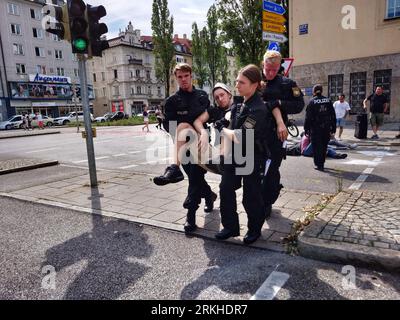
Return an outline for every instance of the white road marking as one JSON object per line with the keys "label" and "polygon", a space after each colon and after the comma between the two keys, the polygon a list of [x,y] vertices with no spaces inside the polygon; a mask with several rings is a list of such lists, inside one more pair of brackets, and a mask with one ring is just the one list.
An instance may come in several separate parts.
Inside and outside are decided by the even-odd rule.
{"label": "white road marking", "polygon": [[364,170],[363,174],[367,175],[372,174],[372,173],[374,170],[374,168],[366,168],[368,169]]}
{"label": "white road marking", "polygon": [[107,140],[95,141],[95,140],[93,141],[97,144],[104,143],[112,142],[114,140]]}
{"label": "white road marking", "polygon": [[40,153],[42,152],[56,150],[61,148],[49,148],[45,149],[37,150],[26,152],[26,154]]}
{"label": "white road marking", "polygon": [[122,154],[118,154],[112,156],[114,157],[122,157],[128,155],[124,153]]}
{"label": "white road marking", "polygon": [[118,169],[127,169],[131,168],[138,167],[138,165],[130,165],[128,166],[121,167]]}
{"label": "white road marking", "polygon": [[137,154],[142,152],[144,151],[132,151],[127,153],[131,154]]}
{"label": "white road marking", "polygon": [[109,156],[102,156],[104,157],[99,157],[95,158],[95,160],[99,160],[108,159],[111,157]]}
{"label": "white road marking", "polygon": [[273,271],[266,280],[263,284],[257,291],[254,296],[251,297],[251,300],[273,300],[274,298],[290,277],[289,274],[284,273],[275,271]]}
{"label": "white road marking", "polygon": [[[74,161],[71,163],[77,164],[84,163],[88,161],[87,158],[86,160]],[[96,160],[100,160],[107,159],[111,158],[109,156],[106,156],[102,157],[98,157],[94,159]]]}
{"label": "white road marking", "polygon": [[171,158],[173,157],[169,157],[167,158],[159,159],[152,161],[151,161],[140,163],[140,165],[157,164],[168,164],[168,161],[173,159]]}

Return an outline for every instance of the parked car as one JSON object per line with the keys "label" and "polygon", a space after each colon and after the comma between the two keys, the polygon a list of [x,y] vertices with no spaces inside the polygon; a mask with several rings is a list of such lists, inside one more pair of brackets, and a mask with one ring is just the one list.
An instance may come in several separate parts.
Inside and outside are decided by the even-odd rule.
{"label": "parked car", "polygon": [[129,117],[128,115],[121,111],[116,111],[118,112],[110,113],[110,112],[101,117],[97,117],[95,120],[96,122],[100,122],[113,121],[124,119],[128,119]]}
{"label": "parked car", "polygon": [[[54,119],[54,124],[59,125],[66,125],[70,123],[71,122],[76,122],[76,112],[70,112],[68,115]],[[80,122],[84,122],[84,119],[83,112],[78,112],[78,121]],[[91,120],[92,121],[94,121],[94,118],[92,114],[90,114]]]}
{"label": "parked car", "polygon": [[7,120],[2,122],[0,122],[0,130],[8,130],[16,128],[20,128],[21,124],[22,126],[23,120],[22,115],[16,115],[11,117]]}
{"label": "parked car", "polygon": [[[42,116],[44,126],[50,127],[54,125],[54,119],[47,116]],[[39,127],[36,115],[32,120],[31,124],[33,128],[34,127]],[[23,124],[21,124],[20,127],[21,129],[23,126]]]}
{"label": "parked car", "polygon": [[113,114],[114,113],[109,112],[100,117],[96,117],[95,120],[95,122],[104,122],[108,121]]}

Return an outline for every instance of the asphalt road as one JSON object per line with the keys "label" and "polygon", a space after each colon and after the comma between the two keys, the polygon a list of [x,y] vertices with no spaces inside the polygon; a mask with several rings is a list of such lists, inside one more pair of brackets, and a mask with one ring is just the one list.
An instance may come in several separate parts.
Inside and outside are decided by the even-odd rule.
{"label": "asphalt road", "polygon": [[102,218],[68,210],[24,202],[0,197],[0,266],[0,299],[56,299],[121,299],[190,300],[194,299],[215,300],[248,300],[255,296],[268,293],[268,283],[279,283],[279,275],[286,277],[270,298],[279,300],[296,299],[353,299],[357,300],[380,299],[400,299],[400,275],[362,269],[355,269],[355,288],[350,286],[342,266],[314,261],[282,254],[197,238],[186,237],[182,234],[108,218]]}
{"label": "asphalt road", "polygon": [[[287,189],[304,190],[326,193],[335,193],[339,188],[346,189],[353,187],[367,169],[367,179],[357,188],[379,191],[388,191],[397,192],[400,188],[400,175],[395,173],[400,173],[399,147],[393,147],[389,149],[381,147],[360,147],[355,150],[347,151],[349,157],[344,160],[337,160],[329,159],[326,164],[327,170],[324,174],[314,170],[312,158],[301,157],[290,157],[282,164],[282,182]],[[96,164],[98,169],[119,170],[144,173],[156,176],[163,173],[173,154],[173,146],[168,135],[152,126],[149,134],[142,132],[140,127],[111,127],[97,128],[98,136],[95,140],[95,148]],[[61,128],[62,134],[34,137],[0,140],[0,159],[11,159],[17,157],[56,160],[67,166],[87,168],[87,160],[85,140],[77,133],[75,128]],[[219,181],[220,177],[209,173],[207,179],[213,181]]]}

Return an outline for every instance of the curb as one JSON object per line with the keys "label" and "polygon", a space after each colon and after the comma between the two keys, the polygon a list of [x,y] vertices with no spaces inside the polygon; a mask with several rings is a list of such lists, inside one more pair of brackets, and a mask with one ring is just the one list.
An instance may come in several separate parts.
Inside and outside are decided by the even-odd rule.
{"label": "curb", "polygon": [[54,132],[38,133],[26,135],[16,135],[4,136],[0,136],[0,139],[19,138],[35,136],[49,135],[54,134],[59,134],[62,132],[58,131],[56,131]]}
{"label": "curb", "polygon": [[328,262],[357,265],[357,266],[370,268],[374,267],[385,270],[390,271],[400,272],[400,252],[388,249],[382,249],[351,244],[345,244],[337,242],[313,238],[307,237],[301,234],[298,239],[298,246],[299,254],[304,257]]}
{"label": "curb", "polygon": [[0,175],[4,175],[6,174],[24,171],[31,170],[35,169],[40,168],[58,165],[60,163],[56,160],[54,161],[52,161],[44,162],[32,165],[25,166],[9,169],[4,170],[0,170]]}

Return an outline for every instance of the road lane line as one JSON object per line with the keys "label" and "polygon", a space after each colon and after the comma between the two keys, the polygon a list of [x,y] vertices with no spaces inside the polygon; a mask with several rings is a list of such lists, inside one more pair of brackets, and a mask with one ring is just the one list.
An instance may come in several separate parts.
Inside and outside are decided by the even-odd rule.
{"label": "road lane line", "polygon": [[[86,160],[74,161],[71,163],[77,164],[84,163],[88,161],[87,158]],[[104,156],[102,157],[98,157],[94,159],[96,160],[100,160],[107,159],[111,158],[108,156]]]}
{"label": "road lane line", "polygon": [[254,296],[251,297],[251,300],[273,300],[274,298],[290,277],[289,274],[284,273],[275,271],[273,271],[262,285],[257,291]]}
{"label": "road lane line", "polygon": [[172,157],[167,157],[169,158],[156,159],[158,160],[151,161],[140,163],[140,165],[156,164],[160,164],[163,165],[168,164],[167,160],[172,160]]}
{"label": "road lane line", "polygon": [[132,151],[127,153],[131,154],[137,154],[142,152],[144,151]]}
{"label": "road lane line", "polygon": [[122,154],[118,154],[112,156],[114,157],[122,157],[128,155],[124,153]]}
{"label": "road lane line", "polygon": [[26,152],[24,153],[29,154],[38,153],[48,151],[57,150],[61,148],[56,147],[58,148],[49,148],[45,149],[37,150]]}
{"label": "road lane line", "polygon": [[118,168],[120,169],[124,169],[122,170],[127,169],[128,169],[136,167],[138,167],[138,165],[131,165],[122,167]]}

